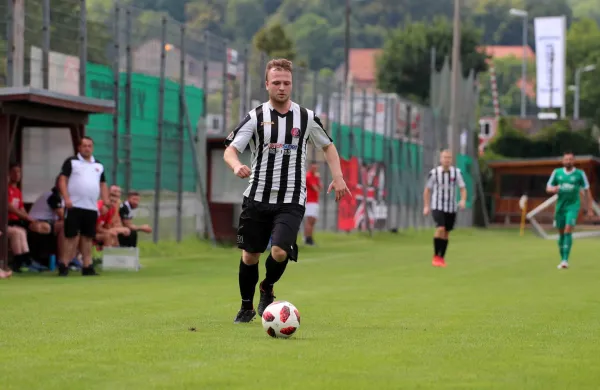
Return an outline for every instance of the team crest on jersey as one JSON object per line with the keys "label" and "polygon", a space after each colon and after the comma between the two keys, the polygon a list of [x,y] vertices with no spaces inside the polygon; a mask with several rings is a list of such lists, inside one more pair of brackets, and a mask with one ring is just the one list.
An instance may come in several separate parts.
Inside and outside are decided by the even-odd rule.
{"label": "team crest on jersey", "polygon": [[300,136],[300,129],[296,128],[292,128],[291,131],[291,135],[296,138]]}

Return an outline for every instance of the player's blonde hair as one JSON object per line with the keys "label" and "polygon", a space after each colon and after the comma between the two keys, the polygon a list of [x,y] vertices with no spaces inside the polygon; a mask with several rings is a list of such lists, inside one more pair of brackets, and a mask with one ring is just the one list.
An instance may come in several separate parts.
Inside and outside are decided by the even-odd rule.
{"label": "player's blonde hair", "polygon": [[293,65],[291,61],[286,59],[281,58],[283,59],[273,59],[268,62],[266,66],[265,75],[265,80],[268,81],[268,74],[270,70],[274,69],[280,71],[287,71],[291,73],[293,73]]}

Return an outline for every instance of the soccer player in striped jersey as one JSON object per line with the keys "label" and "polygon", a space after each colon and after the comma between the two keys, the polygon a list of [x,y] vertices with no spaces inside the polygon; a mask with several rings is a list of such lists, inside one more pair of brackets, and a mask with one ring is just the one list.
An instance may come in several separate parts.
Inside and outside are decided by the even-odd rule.
{"label": "soccer player in striped jersey", "polygon": [[[434,235],[434,253],[432,265],[438,267],[445,267],[446,264],[444,259],[448,244],[449,234],[453,229],[455,224],[458,208],[464,209],[466,205],[467,193],[463,177],[460,170],[452,165],[452,153],[448,150],[442,150],[440,157],[440,165],[434,168],[430,171],[423,195],[424,199],[424,215],[431,213],[436,225],[436,229]],[[456,198],[457,186],[460,190],[460,200],[457,205]]]}
{"label": "soccer player in striped jersey", "polygon": [[593,200],[590,189],[588,180],[585,172],[574,167],[574,154],[570,152],[566,152],[563,156],[563,168],[558,168],[553,171],[547,183],[547,192],[551,194],[558,194],[558,199],[555,208],[554,225],[559,231],[558,245],[561,258],[561,262],[558,266],[559,270],[568,268],[569,257],[572,245],[572,233],[577,220],[580,208],[580,192],[585,191],[588,203],[587,213],[589,217],[593,216],[593,211],[592,204]]}
{"label": "soccer player in striped jersey", "polygon": [[[259,280],[258,264],[260,255],[266,250],[270,237],[272,241],[270,253],[265,262],[266,272],[265,278],[260,284],[260,299],[257,312],[261,317],[265,308],[274,301],[273,286],[282,276],[289,260],[298,261],[297,236],[305,213],[306,193],[306,144],[310,140],[316,148],[322,149],[333,178],[327,192],[334,190],[336,202],[350,193],[343,177],[338,153],[329,136],[314,112],[298,105],[290,100],[292,88],[292,63],[284,58],[269,61],[266,67],[265,78],[269,100],[249,112],[244,119],[227,138],[224,159],[237,177],[249,179],[249,185],[244,194],[237,235],[237,243],[242,252],[239,268],[239,285],[242,302],[234,323],[248,323],[256,316],[253,303],[256,286]],[[238,153],[242,153],[249,144],[252,154],[251,168],[239,162]]]}

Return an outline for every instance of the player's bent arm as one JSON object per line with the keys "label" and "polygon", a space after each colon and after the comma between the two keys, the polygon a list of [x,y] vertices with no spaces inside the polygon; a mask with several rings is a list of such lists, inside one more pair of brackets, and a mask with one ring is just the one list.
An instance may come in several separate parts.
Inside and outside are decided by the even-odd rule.
{"label": "player's bent arm", "polygon": [[139,227],[133,224],[132,220],[128,219],[121,219],[124,227],[126,227],[133,231],[135,231],[139,230]]}
{"label": "player's bent arm", "polygon": [[233,171],[242,164],[238,156],[238,152],[235,146],[229,146],[225,149],[224,156],[224,160],[226,163],[232,170]]}
{"label": "player's bent arm", "polygon": [[9,203],[8,206],[8,212],[17,215],[20,219],[27,220],[29,219],[29,217],[27,213],[24,209],[14,207],[13,205]]}
{"label": "player's bent arm", "polygon": [[110,205],[109,190],[105,180],[104,173],[102,173],[101,178],[100,186],[101,194],[101,198],[103,202],[104,205]]}
{"label": "player's bent arm", "polygon": [[460,189],[461,202],[466,202],[467,198],[467,195],[466,184],[463,177],[462,173],[460,169],[458,169],[457,172],[457,183]]}
{"label": "player's bent arm", "polygon": [[466,202],[467,198],[467,192],[466,187],[461,187],[460,190],[461,200],[462,202]]}
{"label": "player's bent arm", "polygon": [[333,179],[340,177],[344,177],[343,176],[340,159],[337,149],[333,143],[323,146],[322,151],[324,151],[324,155],[330,169],[331,174]]}
{"label": "player's bent arm", "polygon": [[55,209],[53,210],[56,215],[59,219],[59,220],[63,220],[64,218],[64,209],[62,208],[58,208],[60,209]]}
{"label": "player's bent arm", "polygon": [[584,193],[586,194],[588,206],[588,210],[593,210],[593,197],[590,189],[589,187],[585,189]]}
{"label": "player's bent arm", "polygon": [[587,207],[588,212],[592,212],[590,211],[593,210],[593,197],[591,191],[591,190],[587,176],[584,171],[581,171],[583,184],[583,191],[586,197]]}
{"label": "player's bent arm", "polygon": [[555,194],[557,191],[556,171],[557,170],[554,170],[551,175],[547,183],[546,188],[546,192],[551,194]]}
{"label": "player's bent arm", "polygon": [[423,192],[423,203],[425,208],[429,208],[430,206],[431,195],[431,191],[429,187],[427,186],[426,186]]}
{"label": "player's bent arm", "polygon": [[68,177],[63,174],[61,174],[59,178],[58,184],[58,188],[64,200],[70,200],[67,188],[67,183]]}
{"label": "player's bent arm", "polygon": [[434,173],[435,169],[435,168],[429,172],[423,194],[424,200],[424,205],[425,209],[430,207],[431,195],[431,191],[434,185],[435,179]]}

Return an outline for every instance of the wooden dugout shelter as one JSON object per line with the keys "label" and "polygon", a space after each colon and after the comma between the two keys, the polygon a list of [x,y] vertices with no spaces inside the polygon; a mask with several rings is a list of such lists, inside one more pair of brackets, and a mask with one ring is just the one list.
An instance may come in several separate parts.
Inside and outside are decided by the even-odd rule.
{"label": "wooden dugout shelter", "polygon": [[[523,194],[528,196],[527,210],[532,210],[550,197],[545,191],[547,182],[553,170],[562,166],[562,157],[549,157],[551,158],[498,160],[489,162],[488,166],[493,170],[494,190],[493,197],[493,208],[494,222],[501,223],[508,221],[512,223],[520,223],[521,211],[519,205],[519,200]],[[586,173],[594,199],[598,199],[600,192],[600,159],[593,156],[575,156],[575,166]],[[552,223],[554,207],[550,207],[536,217],[540,223]],[[582,212],[579,217],[582,223]]]}
{"label": "wooden dugout shelter", "polygon": [[[8,174],[11,154],[15,163],[22,163],[23,150],[22,139],[22,130],[26,127],[53,128],[66,128],[70,130],[73,149],[75,154],[80,139],[85,135],[85,128],[90,114],[114,113],[115,105],[113,101],[69,95],[56,92],[28,87],[12,87],[8,88],[0,88],[0,153],[5,156],[0,163],[0,181],[0,230],[5,233],[8,220]],[[8,243],[7,234],[3,234],[0,238],[0,266],[6,267]],[[23,175],[28,174],[24,170]]]}

